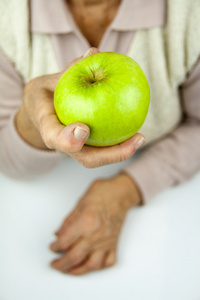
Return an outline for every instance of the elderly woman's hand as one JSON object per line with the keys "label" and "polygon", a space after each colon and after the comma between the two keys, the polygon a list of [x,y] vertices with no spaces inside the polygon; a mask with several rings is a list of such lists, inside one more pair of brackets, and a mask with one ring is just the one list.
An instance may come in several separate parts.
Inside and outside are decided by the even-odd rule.
{"label": "elderly woman's hand", "polygon": [[62,256],[51,263],[52,267],[62,272],[76,275],[80,275],[92,271],[101,269],[112,266],[116,263],[116,249],[119,236],[126,214],[130,207],[134,206],[140,203],[140,193],[132,180],[126,173],[121,173],[114,177],[109,179],[98,180],[94,182],[72,212],[66,219],[57,233],[57,240],[51,244],[50,249],[55,252],[61,253]]}
{"label": "elderly woman's hand", "polygon": [[[23,96],[23,103],[16,117],[16,127],[19,133],[25,141],[36,148],[48,150],[50,149],[58,151],[65,155],[73,158],[86,167],[91,168],[122,161],[128,159],[144,142],[144,137],[138,133],[128,140],[116,146],[100,148],[85,146],[84,144],[89,137],[90,131],[88,126],[82,123],[74,123],[64,127],[59,121],[54,110],[53,97],[55,88],[59,79],[64,72],[74,64],[83,58],[83,56],[70,63],[67,69],[60,73],[38,77],[32,80],[25,86]],[[91,48],[87,55],[90,55],[98,52],[97,48]]]}

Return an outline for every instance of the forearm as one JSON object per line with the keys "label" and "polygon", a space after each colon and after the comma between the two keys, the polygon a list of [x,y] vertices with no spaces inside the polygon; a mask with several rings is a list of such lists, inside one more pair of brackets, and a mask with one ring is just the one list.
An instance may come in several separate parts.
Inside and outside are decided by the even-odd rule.
{"label": "forearm", "polygon": [[16,130],[14,123],[15,114],[13,114],[6,126],[0,130],[0,141],[1,139],[0,148],[0,170],[8,176],[13,178],[20,179],[25,179],[34,177],[48,172],[57,166],[61,159],[61,155],[55,151],[51,151],[41,150],[31,146],[27,143],[21,138]]}
{"label": "forearm", "polygon": [[[29,125],[25,125],[25,121],[21,118],[19,122],[24,123],[19,125],[19,133],[16,128],[16,113],[22,105],[22,96],[24,88],[23,80],[6,57],[0,52],[0,129],[0,170],[7,175],[19,179],[33,177],[49,171],[55,167],[61,161],[61,155],[54,151],[45,150],[40,147],[40,144],[34,145],[33,144],[36,140],[36,132],[34,136],[33,129],[30,141],[22,134],[22,127],[27,131],[33,128]],[[27,117],[25,113],[23,117]],[[40,141],[40,137],[38,137],[38,141]]]}
{"label": "forearm", "polygon": [[135,161],[124,169],[125,172],[131,176],[138,186],[141,192],[143,201],[147,202],[156,194],[169,187],[182,183],[192,177],[200,168],[200,59],[199,59],[180,88],[179,90],[180,98],[182,105],[184,119],[182,123],[179,127],[167,136],[150,147]]}
{"label": "forearm", "polygon": [[141,192],[143,201],[146,203],[152,199],[156,194],[169,187],[182,183],[192,177],[200,168],[200,123],[196,122],[189,122],[189,120],[165,138],[147,149],[138,159],[128,166],[124,168],[124,171],[131,176],[138,186]]}

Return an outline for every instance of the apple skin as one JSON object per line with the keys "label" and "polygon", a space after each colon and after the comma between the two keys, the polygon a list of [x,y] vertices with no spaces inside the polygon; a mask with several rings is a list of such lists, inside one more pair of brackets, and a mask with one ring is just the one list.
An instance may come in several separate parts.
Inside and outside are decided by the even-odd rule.
{"label": "apple skin", "polygon": [[56,113],[61,123],[67,125],[76,122],[82,122],[89,126],[90,130],[90,135],[86,143],[88,145],[102,147],[114,145],[122,142],[128,139],[136,133],[142,125],[146,117],[148,111],[150,98],[150,90],[148,82],[144,73],[139,65],[131,58],[125,55],[113,52],[101,52],[89,56],[83,59],[68,69],[61,77],[56,87],[54,95],[54,104]]}

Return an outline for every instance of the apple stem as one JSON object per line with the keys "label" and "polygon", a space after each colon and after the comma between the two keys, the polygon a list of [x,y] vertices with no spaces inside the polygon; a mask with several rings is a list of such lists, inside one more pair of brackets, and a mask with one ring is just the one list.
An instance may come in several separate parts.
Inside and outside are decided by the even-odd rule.
{"label": "apple stem", "polygon": [[95,74],[93,70],[91,70],[92,73],[94,78],[95,78]]}

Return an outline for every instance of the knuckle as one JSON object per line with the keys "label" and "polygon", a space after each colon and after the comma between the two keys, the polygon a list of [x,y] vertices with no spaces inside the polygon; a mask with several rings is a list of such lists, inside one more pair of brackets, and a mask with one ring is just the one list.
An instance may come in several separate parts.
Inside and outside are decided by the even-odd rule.
{"label": "knuckle", "polygon": [[84,152],[82,153],[80,152],[77,158],[77,161],[86,168],[89,169],[90,169],[102,166],[107,164],[107,160],[105,160],[102,156],[101,158],[93,154]]}
{"label": "knuckle", "polygon": [[122,153],[120,153],[117,161],[120,162],[122,162],[128,159],[128,158],[132,155],[127,152],[129,151],[125,151]]}
{"label": "knuckle", "polygon": [[89,262],[88,260],[87,266],[89,270],[97,270],[101,268],[101,261],[99,260],[90,260]]}
{"label": "knuckle", "polygon": [[60,249],[65,250],[67,246],[66,239],[62,236],[61,235],[58,239],[58,242]]}
{"label": "knuckle", "polygon": [[69,245],[69,242],[67,238],[66,240],[66,234],[61,234],[58,238],[58,244],[61,250],[63,250],[63,251],[67,249]]}
{"label": "knuckle", "polygon": [[89,169],[93,167],[92,166],[89,159],[87,157],[86,159],[82,159],[81,162],[81,163],[84,167]]}
{"label": "knuckle", "polygon": [[77,153],[73,153],[72,157],[79,163],[84,167],[88,168],[87,167],[87,159],[83,153],[77,151]]}
{"label": "knuckle", "polygon": [[107,267],[110,267],[115,265],[116,263],[116,261],[114,260],[112,261],[108,261],[106,264]]}
{"label": "knuckle", "polygon": [[69,257],[68,258],[70,263],[74,264],[78,262],[78,258],[76,253],[72,252],[73,253],[69,253]]}
{"label": "knuckle", "polygon": [[67,153],[70,153],[73,157],[73,158],[77,160],[78,156],[78,155],[80,151],[83,146],[82,144],[78,143],[73,139],[70,138],[70,134],[68,138],[66,138],[65,134],[63,130],[64,129],[61,129],[57,136],[57,141],[60,148],[61,149]]}
{"label": "knuckle", "polygon": [[59,131],[56,137],[56,140],[57,148],[64,153],[67,153],[68,154],[72,152],[71,150],[71,146],[69,140],[64,137],[63,135],[63,131],[61,129],[60,132]]}
{"label": "knuckle", "polygon": [[70,153],[73,153],[71,154],[75,153],[80,152],[83,146],[83,144],[76,144],[78,143],[74,144],[72,143],[67,147],[70,148]]}
{"label": "knuckle", "polygon": [[116,264],[116,256],[114,255],[110,255],[105,262],[105,267],[110,267]]}
{"label": "knuckle", "polygon": [[85,154],[83,158],[82,156],[81,163],[85,168],[90,169],[95,168],[99,166],[101,166],[101,164],[100,160],[97,160],[93,155],[89,155],[88,153],[87,157]]}
{"label": "knuckle", "polygon": [[84,160],[81,156],[80,158],[81,154],[81,151],[84,145],[82,142],[83,141],[77,141],[79,142],[75,141],[76,142],[72,141],[68,147],[69,147],[69,152],[74,156],[75,154],[77,161],[78,159],[79,163],[83,165],[84,164]]}
{"label": "knuckle", "polygon": [[132,156],[134,152],[134,148],[129,146],[130,147],[127,147],[123,149],[121,149],[119,157],[119,162],[121,162],[127,159]]}
{"label": "knuckle", "polygon": [[134,147],[127,147],[125,150],[124,157],[125,155],[125,159],[127,159],[134,154],[135,150],[134,152]]}

